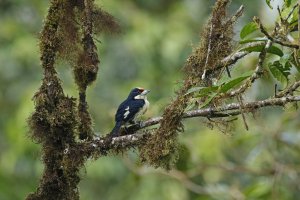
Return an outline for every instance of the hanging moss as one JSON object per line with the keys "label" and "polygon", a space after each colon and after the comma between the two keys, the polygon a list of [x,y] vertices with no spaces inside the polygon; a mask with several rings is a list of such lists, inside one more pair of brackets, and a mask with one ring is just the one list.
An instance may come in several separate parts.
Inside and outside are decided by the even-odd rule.
{"label": "hanging moss", "polygon": [[[101,24],[106,24],[104,29],[107,29],[108,24],[112,24],[112,17],[107,13],[103,11],[104,15],[98,13],[94,18],[91,11],[98,10],[92,0],[51,0],[48,12],[40,38],[41,63],[44,70],[44,76],[41,86],[34,96],[35,110],[29,118],[28,122],[30,129],[30,135],[33,140],[42,145],[42,159],[45,166],[42,178],[36,191],[28,195],[26,199],[29,200],[41,199],[46,200],[74,200],[79,199],[78,184],[80,180],[79,171],[84,164],[88,156],[78,149],[79,145],[76,140],[78,133],[84,133],[86,138],[92,138],[92,120],[88,110],[88,106],[86,100],[86,88],[95,80],[97,76],[99,60],[93,38],[93,24],[98,23],[91,20],[101,20]],[[69,62],[73,68],[75,81],[78,86],[79,100],[77,108],[76,99],[65,95],[55,68],[55,63],[58,58]],[[72,155],[65,153],[72,150]],[[111,22],[105,23],[106,20]]]}
{"label": "hanging moss", "polygon": [[[40,41],[41,59],[44,70],[44,76],[42,84],[38,91],[35,95],[33,99],[35,103],[35,111],[31,116],[28,121],[31,131],[31,137],[37,142],[42,144],[42,158],[45,165],[44,171],[37,191],[27,196],[27,200],[38,199],[79,199],[79,195],[75,192],[77,189],[77,185],[72,185],[73,180],[64,173],[66,167],[62,165],[63,156],[63,152],[67,145],[75,143],[76,115],[75,98],[70,98],[65,96],[55,69],[54,65],[60,42],[57,32],[60,24],[63,7],[60,1],[52,0],[45,23],[44,28],[41,34]],[[78,174],[73,175],[78,178]]]}
{"label": "hanging moss", "polygon": [[88,110],[86,99],[86,88],[96,80],[97,76],[99,60],[96,46],[93,39],[93,34],[98,34],[102,32],[108,31],[112,33],[117,31],[119,26],[111,15],[99,8],[95,5],[93,0],[85,0],[83,5],[83,9],[79,10],[78,14],[82,20],[81,27],[81,38],[80,44],[82,47],[81,51],[77,51],[77,60],[73,67],[75,81],[79,89],[79,94],[78,115],[80,123],[78,128],[79,132],[79,136],[81,140],[87,139],[91,139],[93,131],[92,126],[92,120]]}
{"label": "hanging moss", "polygon": [[[201,35],[201,40],[197,48],[193,51],[192,55],[188,58],[184,68],[185,78],[183,86],[177,93],[177,98],[166,107],[163,114],[159,129],[151,137],[141,149],[141,160],[155,167],[162,167],[168,169],[170,169],[178,159],[178,143],[177,134],[183,130],[182,117],[185,110],[192,95],[186,95],[189,89],[195,86],[210,86],[213,78],[218,78],[222,70],[214,70],[214,67],[218,65],[219,62],[231,52],[232,48],[233,25],[227,23],[226,8],[230,1],[228,0],[218,0],[213,8],[212,15],[208,23],[204,28],[204,30]],[[208,68],[212,73],[203,77],[203,75]]]}
{"label": "hanging moss", "polygon": [[97,34],[106,33],[113,34],[117,34],[121,32],[120,26],[117,21],[112,15],[100,8],[96,6],[95,6],[93,10],[92,11],[92,18],[94,30],[94,34],[99,35]]}
{"label": "hanging moss", "polygon": [[80,96],[80,100],[78,106],[78,111],[79,121],[80,123],[78,129],[79,133],[79,137],[81,140],[88,139],[92,139],[93,134],[92,123],[93,125],[92,119],[88,111],[88,105],[87,105],[84,92],[80,92],[79,95]]}
{"label": "hanging moss", "polygon": [[82,8],[78,9],[82,0],[80,1],[62,1],[62,4],[64,8],[61,12],[60,19],[61,17],[60,24],[60,25],[57,31],[57,37],[59,38],[59,42],[58,57],[59,59],[67,61],[71,66],[75,66],[77,60],[78,54],[78,53],[82,51],[81,43],[80,39],[81,35],[80,30],[80,22],[79,24],[80,15]]}

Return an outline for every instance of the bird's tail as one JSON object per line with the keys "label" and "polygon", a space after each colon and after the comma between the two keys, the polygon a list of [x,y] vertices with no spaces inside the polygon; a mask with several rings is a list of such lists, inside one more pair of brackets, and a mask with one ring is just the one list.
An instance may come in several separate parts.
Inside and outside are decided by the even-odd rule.
{"label": "bird's tail", "polygon": [[122,122],[116,122],[116,123],[110,134],[113,138],[114,137],[119,136],[119,132],[122,125]]}

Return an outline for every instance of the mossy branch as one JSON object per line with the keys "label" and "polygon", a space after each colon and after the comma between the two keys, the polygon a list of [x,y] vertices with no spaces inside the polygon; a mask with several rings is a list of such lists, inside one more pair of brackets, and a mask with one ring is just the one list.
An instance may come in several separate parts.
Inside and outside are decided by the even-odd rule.
{"label": "mossy branch", "polygon": [[[287,97],[273,98],[258,101],[238,103],[232,103],[221,106],[192,110],[184,113],[182,118],[185,119],[200,117],[205,118],[225,118],[240,115],[241,113],[241,108],[243,109],[243,113],[254,112],[254,111],[265,107],[284,106],[289,103],[294,102],[300,102],[300,96],[285,96]],[[123,148],[125,149],[140,146],[138,145],[144,144],[146,139],[149,139],[149,137],[153,132],[149,131],[144,132],[143,129],[159,124],[163,119],[163,117],[155,117],[141,123],[141,125],[135,125],[127,130],[131,133],[128,135],[114,137],[110,143],[105,145],[105,140],[100,138],[99,136],[94,137],[93,141],[90,141],[83,144],[82,149],[86,149],[85,155],[101,154],[105,151],[106,153],[112,150]]]}
{"label": "mossy branch", "polygon": [[[98,14],[103,12],[92,4],[95,0],[81,0],[73,1],[51,0],[47,16],[40,37],[40,45],[41,61],[44,72],[44,77],[41,86],[34,96],[35,110],[28,120],[29,125],[31,130],[30,135],[34,141],[41,144],[42,148],[42,156],[45,167],[37,190],[27,196],[27,200],[79,200],[78,184],[80,180],[79,171],[86,161],[85,155],[78,155],[77,151],[71,156],[63,152],[65,148],[76,149],[78,146],[77,136],[84,136],[84,139],[88,138],[92,139],[92,119],[87,109],[88,107],[86,100],[86,89],[97,77],[98,66],[99,61],[94,42],[92,37],[93,31],[93,26],[97,18],[93,14],[94,12]],[[57,59],[64,59],[73,66],[75,79],[79,92],[79,101],[78,109],[76,109],[76,99],[65,95],[60,80],[56,71],[55,66]],[[100,23],[108,26],[112,24],[116,27],[111,17],[108,13],[104,12],[105,19]]]}

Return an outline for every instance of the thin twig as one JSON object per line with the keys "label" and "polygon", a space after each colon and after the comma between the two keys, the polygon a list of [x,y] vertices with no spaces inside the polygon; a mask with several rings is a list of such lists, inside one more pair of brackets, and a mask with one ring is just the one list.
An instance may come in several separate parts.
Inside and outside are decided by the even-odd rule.
{"label": "thin twig", "polygon": [[148,174],[157,174],[167,176],[175,179],[179,181],[185,187],[189,190],[197,194],[208,194],[211,192],[204,187],[192,181],[185,173],[175,169],[173,169],[169,171],[167,171],[159,169],[154,169],[142,167],[136,167],[136,165],[133,165],[129,160],[125,158],[124,161],[124,162],[128,169],[132,171],[134,173],[141,176]]}
{"label": "thin twig", "polygon": [[293,7],[287,16],[285,20],[288,20],[292,15],[294,11],[298,6],[299,3],[293,6]]}
{"label": "thin twig", "polygon": [[278,5],[277,7],[277,11],[278,11],[281,23],[285,22],[284,21],[283,17],[282,16],[281,11]]}
{"label": "thin twig", "polygon": [[275,38],[270,35],[262,24],[260,20],[258,18],[254,18],[254,21],[258,24],[261,31],[268,39],[275,43],[277,43],[283,46],[289,47],[292,48],[299,49],[299,45],[297,44],[293,44],[282,41]]}
{"label": "thin twig", "polygon": [[[232,17],[225,23],[225,27],[227,27],[233,24],[237,21],[238,18],[242,16],[244,10],[244,6],[242,4],[240,7]],[[226,71],[229,78],[231,78],[231,74],[229,68],[229,66],[225,66]]]}
{"label": "thin twig", "polygon": [[178,170],[171,170],[170,172],[162,171],[160,171],[161,174],[174,178],[181,182],[187,189],[197,194],[206,194],[206,195],[211,193],[212,192],[206,189],[206,188],[202,186],[197,184],[188,178],[186,174]]}
{"label": "thin twig", "polygon": [[241,17],[244,11],[244,7],[242,4],[240,7],[232,17],[225,23],[226,25],[226,27],[231,24],[234,24],[237,20],[240,16]]}
{"label": "thin twig", "polygon": [[284,90],[276,94],[276,97],[283,97],[287,95],[292,95],[294,91],[296,91],[300,86],[300,81],[298,81],[294,83],[288,87]]}
{"label": "thin twig", "polygon": [[242,98],[240,93],[238,96],[237,94],[237,99],[241,106],[240,110],[244,124],[246,130],[248,131],[249,129],[246,119],[244,109],[243,99]]}
{"label": "thin twig", "polygon": [[187,176],[191,178],[198,176],[203,173],[203,171],[207,168],[216,168],[225,171],[236,173],[249,174],[257,176],[259,176],[265,175],[263,176],[271,175],[273,174],[273,170],[267,170],[269,169],[263,170],[259,170],[259,171],[255,169],[249,168],[245,166],[241,165],[236,165],[233,163],[212,164],[209,164],[201,163],[201,164],[194,168],[188,171],[187,172]]}

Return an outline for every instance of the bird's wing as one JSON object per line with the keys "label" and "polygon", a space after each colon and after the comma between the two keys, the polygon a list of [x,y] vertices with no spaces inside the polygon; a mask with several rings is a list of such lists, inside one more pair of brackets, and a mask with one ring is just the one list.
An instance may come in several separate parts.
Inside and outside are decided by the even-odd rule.
{"label": "bird's wing", "polygon": [[127,120],[129,121],[133,120],[138,112],[141,111],[141,110],[143,107],[145,103],[144,100],[140,99],[138,100],[131,101],[131,104],[129,104],[129,112],[127,116]]}
{"label": "bird's wing", "polygon": [[125,109],[126,109],[127,100],[126,100],[120,104],[117,111],[115,116],[115,120],[116,122],[120,121],[124,121],[124,115],[126,111]]}
{"label": "bird's wing", "polygon": [[143,106],[144,105],[144,101],[142,100],[131,100],[127,101],[127,100],[120,105],[117,111],[115,118],[116,121],[122,121],[126,122],[131,121],[134,117],[140,110]]}

